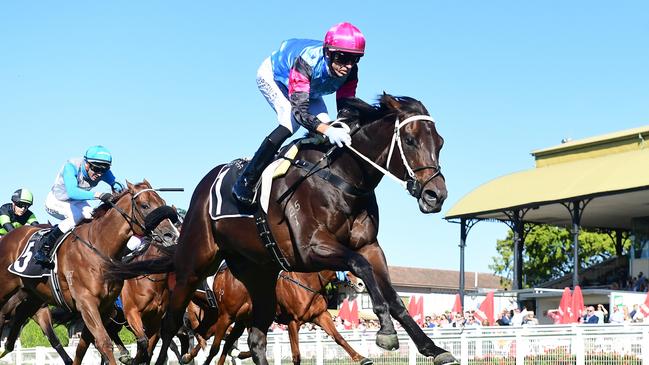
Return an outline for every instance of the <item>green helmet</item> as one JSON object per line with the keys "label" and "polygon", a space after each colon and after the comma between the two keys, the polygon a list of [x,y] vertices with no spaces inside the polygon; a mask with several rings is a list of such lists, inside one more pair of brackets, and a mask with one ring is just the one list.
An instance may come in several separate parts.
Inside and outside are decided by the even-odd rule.
{"label": "green helmet", "polygon": [[29,190],[25,188],[21,188],[21,189],[16,190],[12,195],[11,199],[13,203],[18,203],[20,202],[25,203],[31,205],[33,204],[33,195]]}

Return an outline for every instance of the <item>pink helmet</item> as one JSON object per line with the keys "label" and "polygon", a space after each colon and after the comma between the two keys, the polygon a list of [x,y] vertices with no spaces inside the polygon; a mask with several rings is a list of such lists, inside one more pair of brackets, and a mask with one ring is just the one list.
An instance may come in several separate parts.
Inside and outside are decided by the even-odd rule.
{"label": "pink helmet", "polygon": [[339,51],[360,54],[364,54],[365,48],[365,38],[358,28],[347,22],[342,22],[330,28],[325,36],[324,45],[325,49],[332,51]]}

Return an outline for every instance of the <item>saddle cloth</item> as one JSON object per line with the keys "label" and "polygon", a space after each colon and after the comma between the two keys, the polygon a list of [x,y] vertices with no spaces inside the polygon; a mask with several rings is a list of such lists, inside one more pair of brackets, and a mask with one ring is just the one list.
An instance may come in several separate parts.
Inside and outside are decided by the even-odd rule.
{"label": "saddle cloth", "polygon": [[[243,169],[248,162],[247,160],[237,159],[222,167],[212,185],[210,192],[209,210],[211,218],[215,221],[226,218],[244,217],[253,218],[256,207],[247,207],[240,205],[232,195],[232,187]],[[284,148],[280,154],[281,157],[271,163],[262,173],[260,186],[256,192],[255,199],[260,205],[263,210],[267,212],[270,197],[270,193],[273,179],[284,175],[290,165],[290,159],[294,158],[298,151],[297,142]]]}
{"label": "saddle cloth", "polygon": [[57,271],[57,259],[56,252],[63,241],[71,232],[67,233],[57,241],[52,251],[54,267],[53,269],[46,268],[37,263],[33,259],[33,257],[42,245],[41,238],[52,229],[41,229],[33,234],[28,240],[22,252],[16,260],[8,268],[9,271],[14,274],[19,276],[31,278],[36,278],[52,276],[52,273]]}

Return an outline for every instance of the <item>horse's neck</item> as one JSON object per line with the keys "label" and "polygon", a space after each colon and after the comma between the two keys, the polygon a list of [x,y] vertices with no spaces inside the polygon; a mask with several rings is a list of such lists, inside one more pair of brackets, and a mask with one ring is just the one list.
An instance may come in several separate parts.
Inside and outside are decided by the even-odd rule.
{"label": "horse's neck", "polygon": [[109,210],[106,214],[91,223],[89,229],[91,236],[90,240],[97,250],[109,257],[116,257],[126,244],[128,240],[133,233],[128,222],[115,208]]}
{"label": "horse's neck", "polygon": [[[382,120],[374,122],[361,128],[358,132],[354,134],[352,142],[352,147],[379,166],[385,167],[389,148],[391,143],[392,131],[391,125],[386,125],[387,121]],[[339,170],[339,174],[349,177],[353,181],[359,182],[358,187],[368,190],[374,190],[384,175],[379,170],[372,166],[352,151],[347,149],[340,157],[340,163],[333,166],[334,169]]]}

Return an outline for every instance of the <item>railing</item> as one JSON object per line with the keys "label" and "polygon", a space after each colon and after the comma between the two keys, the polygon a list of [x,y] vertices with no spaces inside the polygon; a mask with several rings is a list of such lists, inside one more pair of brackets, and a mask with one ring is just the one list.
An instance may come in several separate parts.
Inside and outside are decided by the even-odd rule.
{"label": "railing", "polygon": [[[525,364],[562,365],[570,364],[583,365],[649,365],[649,325],[586,325],[514,327],[492,327],[457,329],[431,329],[426,331],[438,346],[448,349],[460,359],[462,365],[521,365]],[[400,349],[389,352],[379,348],[374,344],[375,332],[345,331],[343,335],[353,348],[361,354],[373,360],[375,364],[432,365],[434,359],[422,357],[404,332],[399,332]],[[350,365],[355,364],[341,347],[320,330],[300,333],[301,363],[307,365]],[[63,364],[52,348],[39,347],[35,348],[18,348],[1,360],[0,364],[21,364],[40,365]],[[275,365],[292,364],[292,356],[287,332],[269,333],[267,353],[270,363]],[[87,354],[83,364],[100,364],[99,353],[93,347]],[[208,350],[199,352],[195,362],[202,365]],[[169,352],[169,364],[178,364],[174,354]],[[247,348],[245,339],[241,339],[238,347],[242,350]],[[252,364],[251,360],[238,360],[228,360],[236,363]],[[71,345],[65,349],[73,357],[75,349]],[[130,345],[129,349],[134,356],[136,345]]]}

